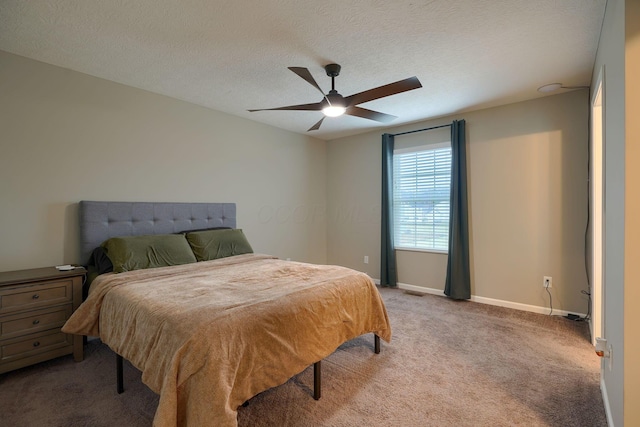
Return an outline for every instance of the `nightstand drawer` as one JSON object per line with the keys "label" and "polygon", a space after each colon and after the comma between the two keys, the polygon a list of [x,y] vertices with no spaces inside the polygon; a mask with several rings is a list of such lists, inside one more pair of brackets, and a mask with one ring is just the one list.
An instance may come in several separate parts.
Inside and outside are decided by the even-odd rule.
{"label": "nightstand drawer", "polygon": [[0,340],[8,339],[14,337],[57,328],[61,328],[72,313],[72,304],[67,304],[69,305],[18,313],[0,318]]}
{"label": "nightstand drawer", "polygon": [[71,335],[64,334],[58,330],[53,330],[21,337],[0,342],[0,364],[8,362],[12,360],[31,356],[60,348],[68,347],[72,348],[73,339]]}
{"label": "nightstand drawer", "polygon": [[48,306],[56,304],[69,303],[73,302],[72,288],[73,290],[73,282],[70,278],[65,280],[53,281],[8,289],[0,290],[0,314],[8,313],[13,311],[38,308],[44,306]]}

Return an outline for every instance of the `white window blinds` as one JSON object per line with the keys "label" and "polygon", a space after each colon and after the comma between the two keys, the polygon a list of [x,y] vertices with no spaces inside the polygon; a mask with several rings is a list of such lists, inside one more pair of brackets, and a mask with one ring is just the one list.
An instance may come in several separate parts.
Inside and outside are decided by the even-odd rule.
{"label": "white window blinds", "polygon": [[394,151],[393,174],[394,239],[396,248],[448,251],[450,196],[451,154],[450,143],[445,143]]}

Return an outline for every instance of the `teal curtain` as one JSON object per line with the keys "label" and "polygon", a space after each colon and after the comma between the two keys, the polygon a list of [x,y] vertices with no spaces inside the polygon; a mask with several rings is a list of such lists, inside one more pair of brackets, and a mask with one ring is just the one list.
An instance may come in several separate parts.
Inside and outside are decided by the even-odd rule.
{"label": "teal curtain", "polygon": [[470,281],[469,240],[468,215],[467,180],[465,120],[452,122],[451,129],[452,163],[449,229],[449,243],[447,271],[444,294],[454,299],[467,299],[471,298]]}
{"label": "teal curtain", "polygon": [[381,262],[380,283],[382,286],[393,287],[397,287],[397,279],[396,260],[394,247],[393,226],[393,163],[394,135],[390,134],[382,134],[382,181],[381,236]]}

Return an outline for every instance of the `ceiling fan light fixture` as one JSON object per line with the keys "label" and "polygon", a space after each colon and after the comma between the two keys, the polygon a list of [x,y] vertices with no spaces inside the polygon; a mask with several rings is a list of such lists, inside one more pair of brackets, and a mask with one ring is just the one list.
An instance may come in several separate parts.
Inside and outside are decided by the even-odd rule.
{"label": "ceiling fan light fixture", "polygon": [[332,117],[336,117],[340,116],[345,113],[346,109],[346,103],[343,97],[333,88],[326,96],[326,100],[327,104],[322,110],[325,116]]}
{"label": "ceiling fan light fixture", "polygon": [[340,116],[345,113],[346,109],[345,107],[336,105],[330,105],[328,106],[323,108],[323,112],[325,116],[332,117],[336,117]]}

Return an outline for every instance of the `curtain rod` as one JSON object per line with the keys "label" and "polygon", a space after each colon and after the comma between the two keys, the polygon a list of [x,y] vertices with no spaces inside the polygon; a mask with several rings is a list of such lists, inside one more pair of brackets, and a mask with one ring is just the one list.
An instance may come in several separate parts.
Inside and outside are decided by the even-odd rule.
{"label": "curtain rod", "polygon": [[444,124],[446,125],[441,125],[427,128],[416,130],[399,133],[395,134],[390,134],[393,136],[399,136],[414,133],[425,131],[432,130],[445,127],[449,127],[452,125],[450,124]]}

